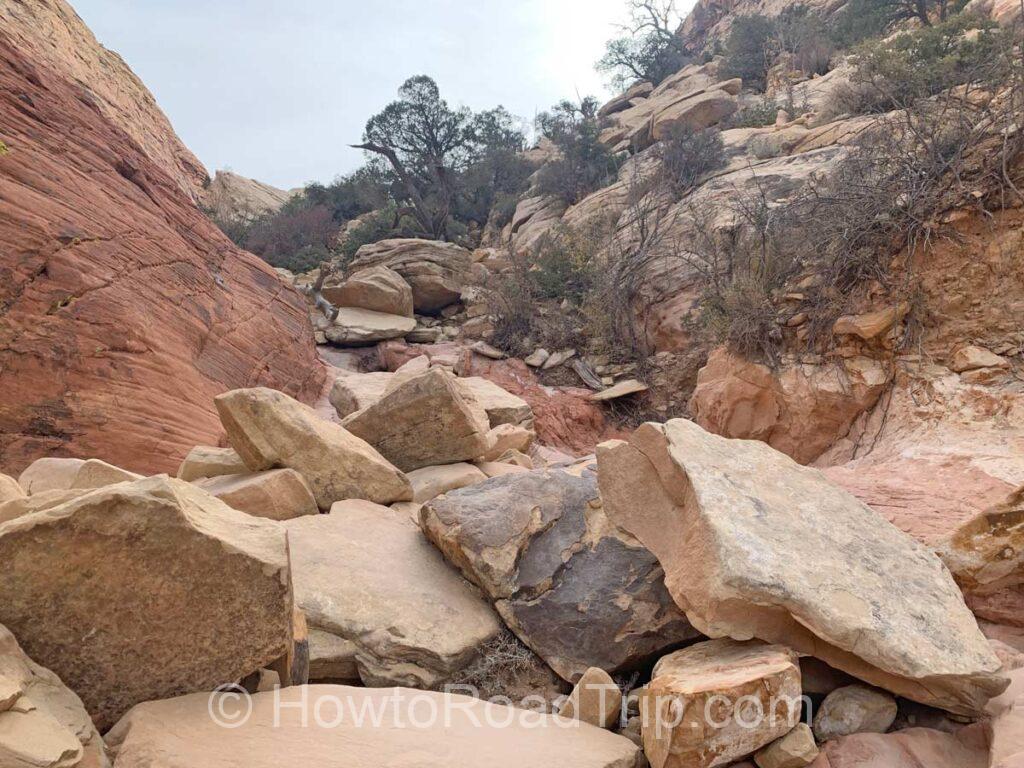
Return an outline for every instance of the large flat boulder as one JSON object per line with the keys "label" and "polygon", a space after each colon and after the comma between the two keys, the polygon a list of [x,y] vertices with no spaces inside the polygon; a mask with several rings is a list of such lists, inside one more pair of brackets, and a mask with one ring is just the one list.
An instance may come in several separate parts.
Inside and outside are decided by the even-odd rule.
{"label": "large flat boulder", "polygon": [[285,466],[299,472],[308,482],[321,509],[328,509],[335,501],[357,498],[384,504],[411,499],[412,490],[407,478],[368,443],[335,423],[320,418],[313,409],[279,392],[264,388],[255,388],[224,393],[216,399],[216,405],[231,444],[252,472]]}
{"label": "large flat boulder", "polygon": [[412,317],[414,310],[412,290],[409,284],[400,274],[385,266],[381,265],[357,271],[339,283],[335,284],[326,283],[322,290],[323,297],[336,307],[353,307],[391,315]]}
{"label": "large flat boulder", "polygon": [[7,768],[104,768],[109,764],[105,755],[103,742],[78,696],[64,685],[56,674],[32,661],[23,651],[9,630],[0,625],[0,764]]}
{"label": "large flat boulder", "polygon": [[404,337],[416,327],[416,321],[412,317],[390,314],[358,308],[344,307],[339,310],[333,325],[327,327],[324,332],[328,341],[339,346],[365,346],[381,341]]}
{"label": "large flat boulder", "polygon": [[384,266],[397,273],[410,285],[415,311],[427,314],[435,313],[459,300],[462,289],[468,280],[472,261],[470,251],[451,243],[418,239],[390,239],[362,246],[357,252],[349,268],[350,274],[354,274],[366,268]]}
{"label": "large flat boulder", "polygon": [[454,375],[441,368],[430,368],[424,372],[395,379],[379,400],[343,420],[343,427],[354,435],[365,440],[390,462],[404,472],[427,466],[471,460],[486,454],[489,423],[486,415],[472,397],[467,396]]}
{"label": "large flat boulder", "polygon": [[663,424],[644,424],[626,441],[611,441],[598,446],[599,483],[609,517],[648,546],[665,568],[667,587],[692,623],[706,635],[782,643],[879,687],[920,702],[964,714],[975,714],[1008,684],[997,674],[1000,667],[954,581],[938,557],[846,492],[830,484],[818,470],[803,467],[761,442],[725,439],[709,433],[689,421],[679,419]]}
{"label": "large flat boulder", "polygon": [[[116,755],[116,768],[150,768],[157,759],[161,768],[222,768],[226,765],[243,765],[249,768],[276,768],[280,766],[316,766],[320,768],[377,768],[385,766],[412,768],[522,768],[526,766],[572,766],[576,768],[635,768],[639,763],[639,750],[628,739],[585,724],[451,694],[401,689],[371,689],[336,686],[307,686],[254,695],[250,717],[236,727],[227,729],[210,716],[210,697],[200,694],[137,706],[107,737]],[[229,700],[224,711],[233,710]]]}
{"label": "large flat boulder", "polygon": [[634,668],[668,648],[698,635],[674,604],[663,583],[663,571],[652,554],[635,539],[612,524],[603,513],[593,472],[581,478],[556,470],[537,470],[505,475],[449,493],[426,504],[421,511],[420,526],[451,562],[490,597],[509,627],[560,676],[572,683],[591,666],[613,672]]}
{"label": "large flat boulder", "polygon": [[194,484],[223,501],[233,508],[251,515],[279,521],[307,515],[316,515],[319,511],[315,498],[306,480],[297,472],[291,469],[278,469],[262,472],[227,475],[197,480]]}
{"label": "large flat boulder", "polygon": [[0,622],[11,629],[31,658],[53,670],[79,695],[100,731],[109,727],[134,704],[187,692],[208,690],[240,678],[289,654],[292,640],[292,596],[286,533],[279,525],[240,513],[187,482],[159,476],[99,489],[54,508],[0,524]]}
{"label": "large flat boulder", "polygon": [[480,647],[497,634],[500,622],[492,609],[460,575],[447,565],[406,513],[362,501],[348,501],[335,504],[328,515],[295,519],[283,524],[289,533],[296,603],[305,613],[311,631],[327,633],[354,645],[355,665],[364,684],[373,686],[398,685],[425,688],[446,681],[474,660]]}

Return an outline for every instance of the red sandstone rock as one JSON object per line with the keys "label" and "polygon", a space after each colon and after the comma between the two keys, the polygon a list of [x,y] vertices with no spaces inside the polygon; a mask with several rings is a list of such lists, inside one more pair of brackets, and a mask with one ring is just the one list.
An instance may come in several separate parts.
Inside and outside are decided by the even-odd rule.
{"label": "red sandstone rock", "polygon": [[225,390],[262,384],[308,400],[319,392],[324,372],[315,357],[312,332],[303,299],[255,257],[238,250],[197,209],[175,181],[111,120],[82,85],[66,80],[0,33],[0,127],[8,152],[0,161],[0,387],[0,467],[13,474],[41,455],[94,456],[138,472],[172,471],[195,444],[217,444],[222,433],[212,397]]}

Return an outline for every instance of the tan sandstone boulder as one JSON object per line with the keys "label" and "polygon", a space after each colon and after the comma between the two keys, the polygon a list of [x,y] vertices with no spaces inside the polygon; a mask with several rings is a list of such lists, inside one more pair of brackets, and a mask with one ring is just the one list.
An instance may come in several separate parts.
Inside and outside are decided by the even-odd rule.
{"label": "tan sandstone boulder", "polygon": [[31,494],[52,490],[67,490],[71,488],[78,471],[85,462],[81,459],[69,458],[46,457],[35,460],[21,473],[18,479],[19,484],[26,493]]}
{"label": "tan sandstone boulder", "polygon": [[101,488],[54,508],[15,519],[0,526],[0,621],[17,635],[29,656],[53,670],[80,696],[98,728],[106,729],[134,704],[187,691],[203,691],[236,680],[287,655],[292,643],[292,596],[286,533],[277,524],[242,514],[185,481],[160,476]]}
{"label": "tan sandstone boulder", "polygon": [[257,388],[228,392],[216,398],[216,406],[231,443],[251,471],[260,471],[277,467],[286,467],[298,471],[308,482],[321,509],[327,509],[336,501],[347,499],[365,499],[382,504],[411,499],[412,489],[406,477],[366,442],[338,425],[320,418],[313,409],[275,390]]}
{"label": "tan sandstone boulder", "polygon": [[897,715],[897,704],[892,696],[882,691],[861,685],[852,685],[837,689],[826,697],[815,714],[813,723],[814,733],[818,740],[822,742],[856,733],[886,733],[893,724]]}
{"label": "tan sandstone boulder", "polygon": [[729,764],[750,754],[790,732],[800,720],[801,692],[800,672],[796,654],[788,648],[754,641],[710,640],[671,654],[659,660],[640,699],[644,751],[653,768],[705,768]]}
{"label": "tan sandstone boulder", "polygon": [[955,350],[950,363],[950,368],[957,373],[962,373],[984,368],[1009,368],[1009,362],[1004,358],[984,348],[972,345],[964,345]]}
{"label": "tan sandstone boulder", "polygon": [[90,489],[79,489],[75,490],[58,490],[42,491],[32,495],[10,500],[0,504],[0,523],[15,519],[29,513],[49,509],[88,493]]}
{"label": "tan sandstone boulder", "polygon": [[71,489],[92,489],[123,482],[127,482],[142,479],[142,475],[131,472],[97,459],[88,459],[81,465],[75,475],[71,485]]}
{"label": "tan sandstone boulder", "polygon": [[244,474],[249,471],[242,459],[234,449],[205,446],[197,446],[189,452],[178,469],[177,478],[189,481],[226,475]]}
{"label": "tan sandstone boulder", "polygon": [[235,475],[226,475],[198,480],[194,483],[207,492],[223,501],[233,508],[254,516],[280,521],[319,513],[316,501],[308,484],[300,474],[291,469],[277,469],[268,471]]}
{"label": "tan sandstone boulder", "polygon": [[484,481],[489,477],[474,465],[463,462],[453,464],[425,467],[412,471],[407,474],[413,489],[413,501],[420,504],[453,490]]}
{"label": "tan sandstone boulder", "polygon": [[498,633],[499,621],[493,610],[457,572],[448,566],[407,514],[361,500],[335,503],[328,515],[300,518],[283,523],[289,534],[296,604],[305,612],[310,629],[327,633],[355,645],[354,660],[363,683],[372,686],[401,685],[426,688],[445,681],[474,660],[480,647]]}
{"label": "tan sandstone boulder", "polygon": [[486,437],[488,447],[486,452],[482,457],[484,461],[498,461],[504,455],[510,451],[522,454],[528,452],[533,443],[535,435],[532,431],[520,426],[509,424],[500,424],[489,431]]}
{"label": "tan sandstone boulder", "polygon": [[997,674],[1000,666],[946,568],[935,554],[900,531],[848,493],[830,484],[818,470],[803,467],[761,442],[730,440],[712,435],[691,422],[679,419],[663,424],[644,424],[626,441],[611,441],[598,446],[599,483],[609,517],[649,547],[665,568],[667,588],[693,624],[707,636],[780,642],[877,686],[922,703],[965,714],[977,713],[1008,684]]}
{"label": "tan sandstone boulder", "polygon": [[810,727],[805,723],[800,723],[786,735],[758,751],[754,756],[754,761],[759,768],[804,768],[817,758],[819,751]]}
{"label": "tan sandstone boulder", "polygon": [[439,311],[460,299],[462,289],[468,280],[471,264],[471,252],[452,243],[418,239],[389,239],[360,247],[349,269],[354,274],[368,267],[385,266],[397,273],[410,285],[415,309],[419,313],[431,314]]}
{"label": "tan sandstone boulder", "polygon": [[558,715],[602,728],[612,728],[618,723],[622,705],[622,693],[618,686],[608,673],[598,667],[590,667],[581,677],[560,710]]}
{"label": "tan sandstone boulder", "polygon": [[324,329],[325,336],[328,341],[339,346],[363,346],[386,340],[404,337],[416,327],[415,318],[350,307],[342,307],[338,312],[333,324]]}
{"label": "tan sandstone boulder", "polygon": [[102,740],[78,696],[66,687],[56,674],[32,661],[22,650],[11,632],[0,625],[0,764],[6,768],[104,768],[108,765]]}
{"label": "tan sandstone boulder", "polygon": [[[116,768],[151,768],[156,764],[172,768],[223,768],[228,765],[267,768],[283,766],[316,766],[320,768],[466,768],[473,765],[491,768],[522,768],[526,766],[572,766],[576,768],[636,768],[640,751],[627,739],[591,726],[457,695],[404,689],[371,689],[335,686],[292,687],[277,693],[262,693],[253,697],[250,716],[236,728],[225,728],[211,718],[209,696],[199,694],[137,706],[108,736],[108,743],[116,751]],[[233,712],[231,700],[223,708]]]}
{"label": "tan sandstone boulder", "polygon": [[455,376],[440,368],[431,368],[424,372],[393,382],[393,387],[372,405],[346,418],[342,423],[345,429],[368,442],[389,461],[404,472],[427,466],[470,460],[480,457],[487,451],[487,436],[489,425],[486,415],[473,399],[466,396]]}
{"label": "tan sandstone boulder", "polygon": [[0,504],[12,500],[24,498],[26,494],[17,481],[13,478],[0,473]]}
{"label": "tan sandstone boulder", "polygon": [[413,297],[411,287],[401,275],[385,266],[376,266],[355,272],[337,285],[326,284],[321,291],[324,298],[336,307],[348,307],[364,309],[386,314],[408,317],[413,317]]}
{"label": "tan sandstone boulder", "polygon": [[987,746],[982,729],[976,725],[953,734],[925,728],[914,728],[888,734],[857,734],[822,744],[818,758],[811,764],[811,768],[990,768]]}

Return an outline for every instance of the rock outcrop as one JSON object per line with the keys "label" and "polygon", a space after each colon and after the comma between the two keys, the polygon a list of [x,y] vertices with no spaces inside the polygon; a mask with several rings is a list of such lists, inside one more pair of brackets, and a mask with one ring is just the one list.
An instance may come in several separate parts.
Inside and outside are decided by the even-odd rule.
{"label": "rock outcrop", "polygon": [[[0,467],[15,473],[41,455],[94,456],[138,472],[173,471],[193,445],[218,441],[220,429],[210,402],[223,389],[263,383],[308,400],[319,392],[323,378],[304,301],[295,290],[284,285],[266,264],[234,247],[182,192],[184,173],[168,175],[182,155],[169,143],[169,126],[159,124],[157,107],[120,60],[98,46],[65,3],[31,0],[3,5],[0,39],[0,122],[7,151],[0,166],[0,195],[5,201],[0,237],[4,245],[0,264],[0,383],[5,403],[0,415]],[[157,164],[143,148],[166,158]]]}
{"label": "rock outcrop", "polygon": [[420,512],[421,527],[447,558],[492,599],[509,628],[563,678],[573,682],[591,666],[611,672],[635,668],[661,652],[697,636],[665,591],[662,569],[648,549],[610,523],[603,512],[592,471],[580,478],[558,470],[538,470],[499,477],[451,492],[426,504]]}
{"label": "rock outcrop", "polygon": [[310,628],[353,644],[353,661],[364,684],[372,686],[402,685],[426,689],[447,681],[475,659],[480,647],[497,634],[500,622],[489,605],[443,560],[406,513],[362,501],[348,501],[335,504],[328,515],[296,519],[285,523],[289,535],[297,606],[305,612]]}
{"label": "rock outcrop", "polygon": [[79,695],[99,730],[106,730],[135,703],[206,689],[231,682],[289,655],[292,641],[292,595],[286,534],[277,524],[240,513],[182,480],[157,477],[102,488],[46,511],[26,515],[0,526],[0,621],[18,637],[27,654],[59,675]]}
{"label": "rock outcrop", "polygon": [[805,468],[761,442],[723,439],[706,432],[691,422],[676,419],[663,425],[645,424],[627,442],[615,441],[598,446],[600,489],[610,518],[647,545],[666,569],[666,586],[697,628],[711,637],[756,638],[785,644],[868,682],[914,700],[955,712],[975,714],[1007,685],[997,674],[1000,666],[963,601],[962,595],[938,557],[841,489],[831,485],[817,470]]}
{"label": "rock outcrop", "polygon": [[459,300],[462,289],[468,280],[471,262],[471,253],[455,244],[415,239],[389,239],[362,246],[349,266],[348,274],[353,274],[370,267],[385,266],[402,276],[411,287],[415,311],[426,314],[435,313]]}
{"label": "rock outcrop", "polygon": [[201,206],[217,221],[251,222],[266,214],[278,212],[289,199],[302,190],[285,191],[259,181],[241,176],[232,172],[220,170],[202,192],[199,201]]}

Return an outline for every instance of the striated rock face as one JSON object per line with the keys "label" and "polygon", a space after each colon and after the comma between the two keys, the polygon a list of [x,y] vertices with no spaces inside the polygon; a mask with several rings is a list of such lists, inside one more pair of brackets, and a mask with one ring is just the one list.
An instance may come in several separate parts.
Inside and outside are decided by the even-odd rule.
{"label": "striated rock face", "polygon": [[573,682],[592,665],[610,672],[636,667],[656,654],[697,636],[665,591],[662,570],[654,556],[634,539],[610,523],[603,512],[592,471],[578,477],[556,470],[542,470],[505,475],[451,492],[426,504],[420,512],[421,527],[447,558],[492,599],[508,626],[562,678]]}
{"label": "striated rock face", "polygon": [[149,91],[118,54],[103,47],[69,4],[61,0],[14,0],[0,4],[0,27],[8,36],[13,46],[37,64],[45,67],[61,79],[80,86],[85,103],[98,112],[112,125],[124,133],[187,195],[196,201],[210,178],[200,161],[184,146]]}
{"label": "striated rock face", "polygon": [[691,422],[676,419],[663,425],[645,424],[627,442],[613,441],[598,447],[600,487],[609,516],[649,547],[665,568],[667,588],[696,627],[711,637],[756,638],[787,645],[868,682],[925,704],[967,714],[978,713],[988,699],[1004,690],[1007,682],[997,675],[1000,665],[964,603],[961,593],[939,558],[814,470],[800,466],[761,442],[728,440],[707,433]]}
{"label": "striated rock face", "polygon": [[[139,472],[172,471],[194,444],[218,442],[220,433],[211,398],[226,388],[264,383],[308,400],[320,391],[323,373],[314,355],[313,336],[303,299],[258,259],[235,248],[194,205],[162,165],[154,162],[120,126],[105,115],[103,102],[48,61],[37,33],[48,29],[70,46],[68,55],[86,61],[100,55],[68,32],[57,34],[53,19],[40,9],[69,11],[63,3],[4,3],[0,40],[0,122],[9,152],[0,165],[0,192],[5,212],[0,223],[0,391],[0,466],[12,474],[43,454],[94,456]],[[118,71],[119,60],[83,64],[82,80],[95,70]]]}
{"label": "striated rock face", "polygon": [[227,171],[217,171],[215,177],[201,193],[200,205],[219,220],[252,221],[262,215],[278,211],[287,201],[301,190],[285,191],[252,179]]}
{"label": "striated rock face", "polygon": [[238,679],[289,654],[292,641],[292,593],[286,532],[278,524],[244,515],[182,480],[157,477],[100,489],[46,511],[36,512],[0,525],[0,621],[17,635],[30,657],[54,670],[81,698],[98,728],[106,730],[135,703],[189,692],[207,690]]}

